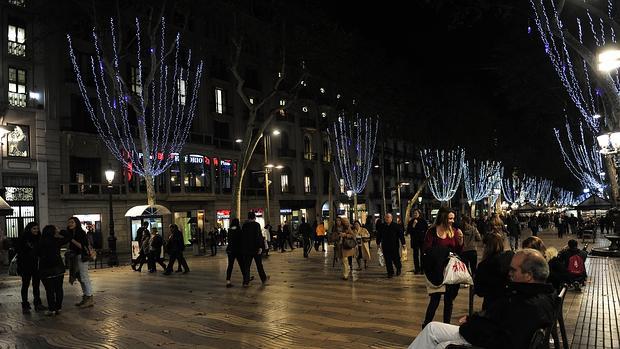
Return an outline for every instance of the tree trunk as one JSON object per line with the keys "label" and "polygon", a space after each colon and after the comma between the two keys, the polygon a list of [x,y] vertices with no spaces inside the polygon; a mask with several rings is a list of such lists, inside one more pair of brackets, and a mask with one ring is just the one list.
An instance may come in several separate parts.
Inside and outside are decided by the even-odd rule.
{"label": "tree trunk", "polygon": [[420,186],[414,195],[408,202],[406,209],[405,215],[405,219],[403,223],[405,227],[406,226],[410,218],[410,212],[412,207],[418,199],[419,196],[421,195],[429,180],[428,177]]}
{"label": "tree trunk", "polygon": [[238,170],[238,175],[235,179],[234,184],[233,197],[233,201],[231,217],[241,219],[241,207],[242,189],[243,179],[246,169],[243,167]]}
{"label": "tree trunk", "polygon": [[614,207],[618,205],[619,192],[619,188],[618,184],[617,173],[613,158],[613,155],[605,155],[605,162],[607,170],[607,174],[610,185],[611,193],[611,197]]}
{"label": "tree trunk", "polygon": [[146,183],[147,193],[147,204],[150,205],[155,205],[156,203],[156,195],[154,181],[154,177],[150,175],[148,175],[144,177]]}
{"label": "tree trunk", "polygon": [[150,156],[152,152],[149,146],[144,115],[139,116],[139,137],[141,142],[143,158],[143,165],[145,173],[144,178],[146,183],[147,193],[147,205],[156,205],[156,196],[154,184],[153,167],[153,160]]}

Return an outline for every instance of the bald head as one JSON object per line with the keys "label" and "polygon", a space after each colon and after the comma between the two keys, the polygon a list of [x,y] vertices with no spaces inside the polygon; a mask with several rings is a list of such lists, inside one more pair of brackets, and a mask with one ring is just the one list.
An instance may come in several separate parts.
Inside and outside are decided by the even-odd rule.
{"label": "bald head", "polygon": [[512,282],[529,283],[545,283],[549,275],[549,267],[547,262],[543,255],[537,250],[529,248],[525,248],[516,252],[511,261],[510,268],[510,277]]}
{"label": "bald head", "polygon": [[385,222],[388,226],[389,225],[392,223],[393,218],[391,213],[386,213],[385,218]]}

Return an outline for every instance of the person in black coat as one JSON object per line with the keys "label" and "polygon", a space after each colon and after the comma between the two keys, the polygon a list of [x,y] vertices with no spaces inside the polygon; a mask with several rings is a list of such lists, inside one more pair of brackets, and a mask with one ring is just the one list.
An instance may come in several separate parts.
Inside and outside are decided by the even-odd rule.
{"label": "person in black coat", "polygon": [[189,268],[187,262],[183,256],[183,252],[185,248],[184,239],[183,235],[176,224],[172,224],[169,226],[170,232],[167,245],[168,252],[170,259],[165,272],[164,275],[171,275],[175,261],[178,261],[179,265],[184,268],[183,274],[189,273]]}
{"label": "person in black coat", "polygon": [[484,240],[484,249],[482,261],[478,264],[474,281],[474,290],[475,294],[483,298],[482,310],[488,309],[490,305],[504,296],[506,286],[509,280],[509,274],[510,262],[514,253],[511,251],[504,251],[504,240],[502,236],[496,233],[489,233]]}
{"label": "person in black coat", "polygon": [[424,241],[425,236],[428,229],[428,223],[423,218],[420,210],[416,209],[413,213],[413,216],[410,220],[407,225],[407,233],[410,237],[410,242],[413,253],[414,270],[412,271],[416,274],[423,274],[423,266],[421,262],[422,253],[422,249]]}
{"label": "person in black coat", "polygon": [[309,223],[307,223],[305,217],[301,217],[301,223],[299,227],[299,231],[302,237],[303,247],[303,252],[304,258],[308,258],[309,252],[310,251],[312,247],[311,240],[313,230]]}
{"label": "person in black coat", "polygon": [[239,220],[238,218],[233,218],[230,226],[228,230],[228,243],[226,251],[228,258],[228,262],[226,274],[226,288],[234,287],[230,280],[234,265],[236,259],[240,269],[244,274],[244,267],[243,260],[241,257],[239,247],[240,249],[240,242],[242,231]]}
{"label": "person in black coat", "polygon": [[156,270],[156,263],[160,265],[165,272],[167,266],[163,263],[163,259],[161,257],[161,250],[163,246],[163,238],[158,234],[158,230],[155,226],[151,230],[151,237],[149,245],[149,250],[148,263],[149,273],[154,273]]}
{"label": "person in black coat", "polygon": [[28,299],[28,290],[32,280],[33,298],[33,303],[36,311],[42,311],[48,309],[42,305],[40,294],[40,281],[38,269],[39,259],[38,261],[37,250],[40,238],[39,226],[37,222],[31,222],[26,225],[24,230],[18,237],[16,249],[17,255],[17,264],[18,274],[22,279],[21,293],[22,305],[22,311],[29,314],[31,309]]}
{"label": "person in black coat", "polygon": [[260,224],[255,221],[256,217],[254,212],[250,211],[248,214],[248,221],[245,222],[242,227],[242,232],[239,245],[239,253],[241,254],[243,261],[243,267],[242,271],[243,275],[243,287],[249,287],[250,277],[250,269],[252,261],[254,259],[260,278],[264,285],[268,279],[262,264],[262,258],[261,254],[264,246],[263,238]]}
{"label": "person in black coat", "polygon": [[392,214],[388,213],[385,216],[385,223],[378,226],[377,245],[382,249],[386,266],[388,279],[394,275],[394,265],[396,268],[396,274],[397,276],[401,274],[402,265],[400,255],[400,248],[405,246],[406,244],[403,231],[400,225],[393,222]]}
{"label": "person in black coat", "polygon": [[46,291],[46,296],[48,303],[48,310],[45,315],[58,315],[62,308],[63,298],[64,294],[63,289],[63,280],[65,271],[65,267],[60,252],[60,247],[68,242],[72,239],[71,235],[64,236],[60,234],[58,228],[52,225],[44,227],[40,241],[37,248],[37,256],[39,259],[39,275]]}

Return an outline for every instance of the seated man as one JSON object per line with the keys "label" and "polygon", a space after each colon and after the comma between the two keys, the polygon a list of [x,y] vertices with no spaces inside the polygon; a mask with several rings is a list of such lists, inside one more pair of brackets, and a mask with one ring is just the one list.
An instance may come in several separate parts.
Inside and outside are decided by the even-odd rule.
{"label": "seated man", "polygon": [[459,320],[460,326],[435,322],[430,322],[408,348],[413,349],[444,348],[450,344],[467,345],[473,345],[485,348],[512,348],[516,349],[527,348],[534,333],[537,329],[550,326],[553,320],[554,304],[554,290],[552,286],[545,283],[549,273],[549,268],[545,259],[540,252],[532,249],[524,249],[517,252],[511,260],[510,271],[511,282],[508,286],[506,296],[492,304],[487,310]]}
{"label": "seated man", "polygon": [[580,285],[584,284],[587,277],[585,266],[585,261],[587,257],[587,252],[579,249],[577,240],[572,239],[568,241],[568,249],[561,252],[560,257],[567,269],[569,277],[566,281],[569,285],[573,285],[575,289],[580,290]]}

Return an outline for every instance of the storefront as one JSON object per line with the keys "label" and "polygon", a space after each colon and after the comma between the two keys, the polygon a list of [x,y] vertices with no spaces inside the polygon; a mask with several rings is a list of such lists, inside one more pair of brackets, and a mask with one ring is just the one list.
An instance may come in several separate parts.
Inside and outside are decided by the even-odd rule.
{"label": "storefront", "polygon": [[216,226],[219,227],[223,227],[228,230],[230,223],[230,214],[231,210],[216,210]]}
{"label": "storefront", "polygon": [[35,209],[35,187],[17,187],[7,186],[5,188],[6,192],[5,197],[7,202],[13,210],[12,214],[6,216],[6,236],[9,238],[17,238],[20,232],[24,230],[25,226],[29,223],[35,221],[36,214]]}
{"label": "storefront", "polygon": [[254,212],[256,217],[256,222],[258,222],[262,228],[265,226],[264,211],[262,208],[253,208],[249,210],[253,212]]}
{"label": "storefront", "polygon": [[198,229],[202,230],[203,221],[204,215],[204,210],[193,210],[189,211],[174,212],[174,221],[177,225],[181,231],[184,237],[184,243],[187,245],[191,243],[193,237],[197,237]]}

